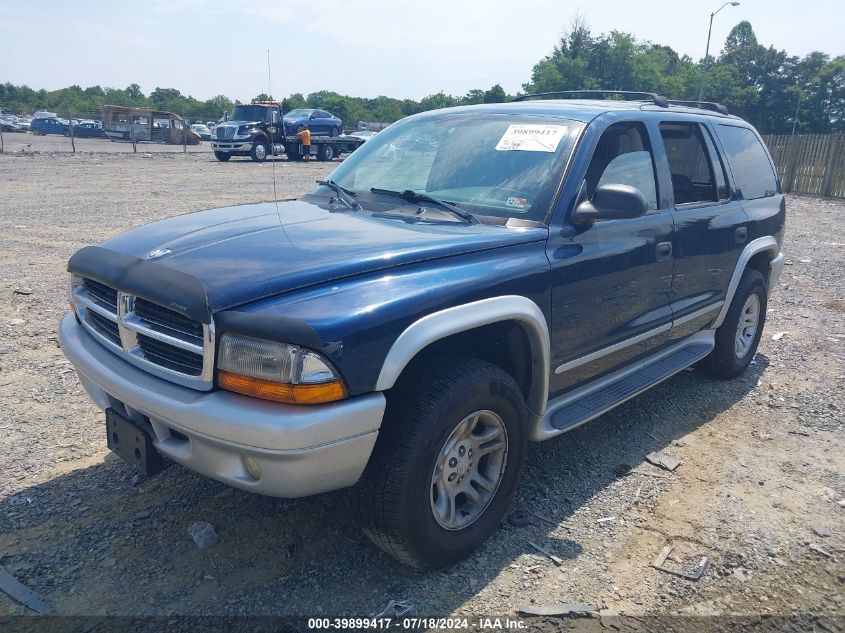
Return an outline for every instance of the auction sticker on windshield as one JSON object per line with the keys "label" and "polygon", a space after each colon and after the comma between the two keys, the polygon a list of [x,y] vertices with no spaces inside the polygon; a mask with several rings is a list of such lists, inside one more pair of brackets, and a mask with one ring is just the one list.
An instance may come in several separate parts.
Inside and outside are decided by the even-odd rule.
{"label": "auction sticker on windshield", "polygon": [[496,151],[516,151],[555,152],[561,140],[567,131],[568,127],[559,125],[536,125],[514,124],[509,126],[495,147]]}

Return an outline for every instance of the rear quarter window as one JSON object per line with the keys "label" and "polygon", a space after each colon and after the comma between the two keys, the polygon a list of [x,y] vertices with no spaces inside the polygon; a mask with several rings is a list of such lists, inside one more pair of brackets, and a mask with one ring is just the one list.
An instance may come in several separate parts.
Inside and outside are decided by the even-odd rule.
{"label": "rear quarter window", "polygon": [[744,199],[754,199],[773,196],[777,193],[777,179],[767,154],[756,134],[748,128],[719,124],[717,129],[722,142],[738,188]]}

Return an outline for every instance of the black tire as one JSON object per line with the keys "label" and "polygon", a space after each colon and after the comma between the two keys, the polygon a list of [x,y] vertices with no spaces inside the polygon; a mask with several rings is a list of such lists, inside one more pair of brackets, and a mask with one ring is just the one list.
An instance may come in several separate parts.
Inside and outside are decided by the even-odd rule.
{"label": "black tire", "polygon": [[[405,564],[418,568],[437,568],[451,565],[467,557],[489,537],[505,515],[522,469],[527,441],[527,409],[522,395],[514,379],[500,368],[486,362],[462,356],[440,356],[435,362],[405,372],[400,381],[388,394],[387,412],[372,456],[362,479],[355,491],[356,510],[363,531],[378,547]],[[469,415],[482,410],[494,412],[504,424],[507,451],[498,486],[487,505],[473,521],[461,529],[447,530],[437,522],[432,507],[432,474],[440,451],[456,426]]]}
{"label": "black tire", "polygon": [[318,160],[323,161],[329,161],[333,160],[336,154],[335,146],[325,143],[318,146],[318,151],[317,156]]}
{"label": "black tire", "polygon": [[340,128],[336,127],[332,127],[330,131],[330,136],[332,137],[336,137],[340,135]]}
{"label": "black tire", "polygon": [[[715,333],[715,347],[711,354],[703,360],[700,366],[707,373],[715,377],[729,379],[740,375],[748,366],[756,353],[765,323],[767,303],[767,285],[763,276],[757,269],[747,269],[743,274],[737,287],[724,321]],[[759,302],[759,314],[756,331],[749,346],[740,357],[736,350],[737,331],[744,308],[751,295],[756,295]]]}
{"label": "black tire", "polygon": [[[256,139],[253,143],[250,153],[251,159],[255,162],[264,162],[270,154],[270,148],[267,142],[263,139]],[[263,155],[262,153],[262,149],[263,147]]]}
{"label": "black tire", "polygon": [[214,155],[217,160],[221,162],[225,162],[229,160],[231,158],[231,154],[226,152],[222,152],[216,151],[215,150]]}

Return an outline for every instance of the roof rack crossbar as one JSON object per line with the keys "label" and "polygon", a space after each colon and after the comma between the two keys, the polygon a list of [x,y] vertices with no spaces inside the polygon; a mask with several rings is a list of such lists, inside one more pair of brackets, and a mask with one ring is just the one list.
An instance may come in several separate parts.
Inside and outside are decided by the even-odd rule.
{"label": "roof rack crossbar", "polygon": [[668,99],[668,103],[672,105],[677,105],[686,106],[713,111],[725,115],[729,114],[728,108],[721,103],[701,101]]}
{"label": "roof rack crossbar", "polygon": [[606,90],[587,89],[583,90],[579,90],[559,91],[521,95],[516,97],[510,101],[517,102],[535,98],[555,97],[572,98],[577,98],[578,95],[620,95],[624,97],[646,97],[656,105],[660,107],[668,107],[669,100],[666,97],[649,92],[637,91],[613,90]]}

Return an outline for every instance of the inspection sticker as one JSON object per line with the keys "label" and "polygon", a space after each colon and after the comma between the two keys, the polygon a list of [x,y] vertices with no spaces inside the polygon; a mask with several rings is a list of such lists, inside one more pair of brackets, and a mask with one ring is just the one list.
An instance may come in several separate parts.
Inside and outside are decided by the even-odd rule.
{"label": "inspection sticker", "polygon": [[528,205],[528,200],[524,198],[520,197],[508,197],[506,202],[506,206],[521,209],[525,209]]}
{"label": "inspection sticker", "polygon": [[567,130],[567,126],[555,125],[536,125],[514,124],[509,126],[495,147],[496,151],[516,151],[555,152],[560,142]]}

